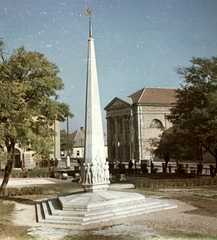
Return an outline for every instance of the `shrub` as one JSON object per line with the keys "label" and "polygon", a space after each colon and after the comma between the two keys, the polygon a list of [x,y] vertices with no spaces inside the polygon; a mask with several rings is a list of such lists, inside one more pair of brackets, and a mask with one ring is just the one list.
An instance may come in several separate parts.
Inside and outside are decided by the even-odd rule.
{"label": "shrub", "polygon": [[191,178],[187,179],[156,179],[140,180],[136,180],[134,183],[135,188],[143,189],[146,188],[178,188],[191,187],[208,186],[217,185],[217,179],[215,178]]}
{"label": "shrub", "polygon": [[24,187],[20,188],[9,188],[3,189],[1,193],[0,192],[0,197],[8,197],[15,196],[32,195],[39,195],[46,194],[47,192],[47,190],[42,187]]}

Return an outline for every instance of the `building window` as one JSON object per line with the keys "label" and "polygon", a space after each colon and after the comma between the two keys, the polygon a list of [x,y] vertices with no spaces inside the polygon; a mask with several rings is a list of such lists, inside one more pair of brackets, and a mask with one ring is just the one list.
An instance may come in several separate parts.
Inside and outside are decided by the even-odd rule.
{"label": "building window", "polygon": [[163,128],[163,125],[161,121],[157,119],[153,119],[151,122],[149,127],[152,128]]}

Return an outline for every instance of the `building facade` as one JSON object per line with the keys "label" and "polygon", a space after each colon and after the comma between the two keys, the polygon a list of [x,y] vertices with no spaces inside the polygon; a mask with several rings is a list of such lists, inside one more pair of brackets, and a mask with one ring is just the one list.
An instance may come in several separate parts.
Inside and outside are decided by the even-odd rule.
{"label": "building facade", "polygon": [[[34,154],[35,152],[31,150],[20,148],[17,144],[15,147],[15,159],[13,167],[15,169],[20,169],[24,167],[27,169],[32,169],[36,167],[36,163],[34,159]],[[55,159],[60,160],[60,122],[56,120],[52,127],[55,130],[56,134],[53,139],[54,143],[54,146],[51,154],[50,155],[50,159]],[[3,161],[2,163],[0,160],[0,169],[4,169],[5,165]]]}
{"label": "building facade", "polygon": [[[75,131],[69,135],[69,139],[73,141],[74,142],[73,147],[73,152],[71,156],[69,157],[74,158],[84,158],[84,153],[85,135],[85,131],[83,127],[79,128],[81,129]],[[108,155],[107,152],[107,136],[108,135],[104,134],[104,145],[105,155],[106,159]]]}
{"label": "building facade", "polygon": [[150,153],[148,149],[150,148],[150,139],[157,137],[166,129],[172,127],[172,124],[166,119],[166,115],[170,113],[170,108],[176,103],[175,94],[175,89],[167,88],[144,88],[127,97],[121,98],[116,97],[105,107],[107,122],[107,133],[108,155],[109,161],[116,162],[129,161],[130,159],[138,161],[143,160],[150,159]]}

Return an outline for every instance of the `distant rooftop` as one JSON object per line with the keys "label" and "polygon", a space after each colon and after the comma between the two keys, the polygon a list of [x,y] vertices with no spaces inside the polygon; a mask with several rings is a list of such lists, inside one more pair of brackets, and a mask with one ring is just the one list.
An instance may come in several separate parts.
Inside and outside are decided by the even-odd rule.
{"label": "distant rooftop", "polygon": [[175,93],[175,89],[171,88],[143,88],[138,91],[134,93],[129,96],[128,97],[132,99],[133,103],[176,103]]}
{"label": "distant rooftop", "polygon": [[[84,146],[85,132],[84,128],[82,126],[80,129],[75,131],[69,135],[69,138],[74,141],[74,147],[82,147]],[[106,146],[107,144],[107,136],[108,135],[104,134],[104,142]]]}

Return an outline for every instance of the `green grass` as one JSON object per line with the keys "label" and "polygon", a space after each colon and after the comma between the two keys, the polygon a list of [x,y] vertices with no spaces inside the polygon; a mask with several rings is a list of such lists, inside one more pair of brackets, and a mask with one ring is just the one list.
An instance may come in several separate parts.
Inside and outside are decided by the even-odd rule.
{"label": "green grass", "polygon": [[2,199],[1,201],[0,199],[0,217],[1,215],[0,221],[4,220],[13,213],[15,205],[14,203],[7,203],[7,201],[6,201]]}
{"label": "green grass", "polygon": [[183,233],[183,232],[182,232],[177,231],[173,232],[173,234],[169,233],[170,234],[165,234],[165,236],[161,237],[160,240],[216,240],[216,237],[211,236],[207,235],[202,235],[194,233],[190,234]]}
{"label": "green grass", "polygon": [[10,203],[1,199],[0,200],[0,237],[1,235],[1,234],[5,232],[8,225],[9,223],[10,225],[10,220],[11,216],[13,213],[15,205],[14,203]]}
{"label": "green grass", "polygon": [[24,231],[20,234],[19,235],[16,239],[17,240],[37,240],[37,238],[33,236],[30,236],[28,233],[28,229]]}
{"label": "green grass", "polygon": [[3,224],[1,222],[0,224],[0,233],[4,231],[5,228]]}

